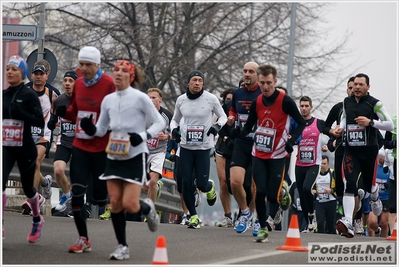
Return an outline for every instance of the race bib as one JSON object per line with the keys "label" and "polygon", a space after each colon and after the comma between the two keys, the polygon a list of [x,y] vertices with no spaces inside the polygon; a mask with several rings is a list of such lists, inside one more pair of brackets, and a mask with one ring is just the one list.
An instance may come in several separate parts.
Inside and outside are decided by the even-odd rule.
{"label": "race bib", "polygon": [[152,138],[150,139],[149,139],[146,141],[148,149],[150,150],[154,150],[158,147],[159,139],[160,138]]}
{"label": "race bib", "polygon": [[249,115],[247,114],[238,114],[238,126],[241,130],[243,128],[247,120]]}
{"label": "race bib", "polygon": [[329,198],[329,194],[318,194],[319,200],[321,201],[330,199]]}
{"label": "race bib", "polygon": [[274,143],[276,134],[276,130],[274,129],[263,127],[258,127],[255,132],[254,137],[254,144],[256,149],[263,152],[267,152],[269,153],[273,151]]}
{"label": "race bib", "polygon": [[44,135],[44,128],[42,128],[35,126],[31,126],[31,131],[32,137],[35,143],[39,142],[39,141]]}
{"label": "race bib", "polygon": [[76,124],[68,120],[62,119],[61,118],[60,125],[60,130],[62,135],[69,137],[73,137],[75,136],[75,132]]}
{"label": "race bib", "polygon": [[346,135],[348,143],[351,146],[366,146],[367,144],[366,128],[357,124],[348,124],[347,127]]}
{"label": "race bib", "polygon": [[194,145],[203,145],[205,126],[203,125],[188,125],[187,127],[186,142],[187,144]]}
{"label": "race bib", "polygon": [[312,146],[301,146],[299,149],[299,158],[300,162],[305,163],[313,163],[314,161],[314,147]]}
{"label": "race bib", "polygon": [[110,134],[108,143],[106,149],[106,153],[117,156],[121,156],[126,157],[129,155],[130,141],[130,135],[111,132]]}
{"label": "race bib", "polygon": [[32,137],[39,137],[39,138],[44,136],[44,128],[39,127],[35,126],[31,126],[31,131]]}
{"label": "race bib", "polygon": [[380,193],[384,193],[386,189],[385,184],[385,180],[378,178],[376,178],[376,182],[378,186],[379,190]]}
{"label": "race bib", "polygon": [[317,183],[318,192],[317,192],[319,200],[324,201],[322,200],[327,200],[329,199],[329,195],[331,194],[327,193],[326,188],[327,188],[331,185],[330,184],[324,183]]}
{"label": "race bib", "polygon": [[4,119],[2,124],[3,132],[2,142],[3,140],[3,146],[22,146],[23,142],[23,129],[24,123],[22,120],[8,119]]}
{"label": "race bib", "polygon": [[[241,129],[239,130],[242,130],[244,126],[247,121],[249,115],[247,114],[238,114],[238,119],[237,123],[239,128]],[[250,133],[246,135],[246,137],[253,138],[254,136],[255,126],[254,124],[254,127],[253,127],[251,132]]]}
{"label": "race bib", "polygon": [[75,131],[75,137],[81,139],[94,139],[94,136],[90,136],[85,133],[85,132],[80,126],[81,119],[85,117],[90,117],[91,113],[93,116],[92,123],[95,124],[96,122],[97,114],[96,112],[84,111],[78,111],[76,122]]}

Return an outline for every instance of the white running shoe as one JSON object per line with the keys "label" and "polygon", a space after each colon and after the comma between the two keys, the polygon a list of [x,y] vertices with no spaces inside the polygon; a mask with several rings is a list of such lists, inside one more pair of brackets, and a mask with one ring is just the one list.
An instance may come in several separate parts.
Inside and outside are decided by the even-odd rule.
{"label": "white running shoe", "polygon": [[354,236],[354,230],[351,222],[344,217],[343,218],[338,220],[336,224],[336,229],[339,234],[348,238],[353,238]]}
{"label": "white running shoe", "polygon": [[359,202],[357,212],[362,208],[362,201],[365,195],[365,193],[363,189],[359,188],[358,191]]}
{"label": "white running shoe", "polygon": [[232,218],[231,220],[229,217],[224,217],[224,218],[221,223],[220,226],[221,227],[225,227],[227,228],[235,226],[233,224]]}
{"label": "white running shoe", "polygon": [[354,225],[354,233],[358,235],[362,235],[364,233],[364,229],[362,223],[361,224],[361,219],[355,219],[354,223],[353,227]]}
{"label": "white running shoe", "polygon": [[274,221],[273,220],[274,225],[278,225],[281,222],[282,218],[282,214],[283,210],[282,207],[279,207],[279,208],[275,216]]}
{"label": "white running shoe", "polygon": [[269,232],[274,230],[275,229],[274,220],[269,214],[267,221],[266,219],[266,225],[268,229]]}
{"label": "white running shoe", "polygon": [[189,224],[189,220],[186,214],[185,213],[182,217],[181,223],[179,224],[184,225],[188,225]]}
{"label": "white running shoe", "polygon": [[157,231],[158,226],[160,222],[160,219],[155,209],[155,206],[153,202],[150,198],[147,198],[143,201],[146,203],[150,206],[151,209],[149,213],[146,215],[145,216],[147,220],[148,228],[149,226],[150,231],[154,232]]}
{"label": "white running shoe", "polygon": [[308,217],[313,217],[311,221],[309,220],[308,224],[308,228],[307,228],[309,232],[314,232],[317,227],[317,222],[315,216],[316,215],[311,215]]}
{"label": "white running shoe", "polygon": [[120,260],[129,259],[130,257],[129,252],[129,248],[126,246],[122,246],[124,245],[119,244],[114,252],[110,254],[110,255],[109,259],[114,260]]}
{"label": "white running shoe", "polygon": [[197,187],[195,191],[194,191],[195,207],[198,207],[200,205],[201,201],[201,192]]}
{"label": "white running shoe", "polygon": [[44,178],[46,186],[43,186],[42,184],[43,191],[42,193],[44,198],[46,199],[50,199],[52,195],[52,187],[51,189],[52,181],[52,176],[50,175],[46,175]]}
{"label": "white running shoe", "polygon": [[378,197],[378,199],[374,201],[372,200],[370,200],[369,205],[370,203],[371,211],[377,216],[379,216],[381,214],[383,206],[381,201]]}

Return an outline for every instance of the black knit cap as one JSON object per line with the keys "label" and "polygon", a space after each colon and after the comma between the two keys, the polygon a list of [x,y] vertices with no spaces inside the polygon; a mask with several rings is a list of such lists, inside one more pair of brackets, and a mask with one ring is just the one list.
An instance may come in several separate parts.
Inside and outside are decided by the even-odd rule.
{"label": "black knit cap", "polygon": [[70,77],[76,81],[79,77],[77,73],[76,72],[72,70],[69,70],[65,72],[64,77],[64,78],[66,77]]}
{"label": "black knit cap", "polygon": [[194,70],[190,72],[188,76],[188,82],[190,82],[190,79],[195,76],[200,76],[203,80],[204,82],[204,74],[199,70]]}

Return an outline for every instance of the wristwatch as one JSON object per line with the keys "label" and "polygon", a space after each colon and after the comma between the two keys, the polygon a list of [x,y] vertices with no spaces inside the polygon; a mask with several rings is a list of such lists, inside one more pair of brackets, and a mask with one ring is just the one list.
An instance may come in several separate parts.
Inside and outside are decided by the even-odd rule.
{"label": "wristwatch", "polygon": [[369,125],[371,127],[375,126],[374,125],[374,123],[373,119],[371,119]]}

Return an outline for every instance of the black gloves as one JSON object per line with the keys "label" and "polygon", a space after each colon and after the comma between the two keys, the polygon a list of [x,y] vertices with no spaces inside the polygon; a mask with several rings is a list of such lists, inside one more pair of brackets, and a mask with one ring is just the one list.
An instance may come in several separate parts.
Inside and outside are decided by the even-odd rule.
{"label": "black gloves", "polygon": [[57,116],[53,114],[52,113],[49,121],[47,124],[47,128],[52,131],[55,129],[56,125],[56,124],[58,121],[58,116]]}
{"label": "black gloves", "polygon": [[208,136],[211,134],[213,134],[215,136],[217,135],[221,128],[222,127],[218,124],[216,123],[212,126],[211,126],[207,133],[207,137]]}
{"label": "black gloves", "polygon": [[130,141],[132,146],[134,147],[139,145],[139,144],[143,142],[143,140],[141,136],[139,134],[135,133],[128,133],[130,136]]}
{"label": "black gloves", "polygon": [[175,162],[176,161],[176,157],[178,157],[174,154],[173,154],[171,155],[170,155],[169,159],[171,162]]}
{"label": "black gloves", "polygon": [[[85,117],[81,119],[80,126],[85,132],[87,135],[92,136],[96,133],[96,128],[94,124],[92,122],[93,114],[91,114],[90,117]],[[57,110],[58,112],[58,107]]]}
{"label": "black gloves", "polygon": [[397,148],[396,145],[396,140],[391,140],[389,143],[390,147],[393,148]]}
{"label": "black gloves", "polygon": [[218,130],[214,127],[213,126],[211,127],[210,128],[207,133],[207,136],[210,136],[208,135],[213,134],[215,137],[218,133]]}
{"label": "black gloves", "polygon": [[390,167],[386,166],[384,167],[383,168],[383,173],[386,173],[384,174],[388,173],[389,169],[389,168]]}
{"label": "black gloves", "polygon": [[291,154],[293,151],[293,147],[291,143],[287,142],[285,148],[286,151]]}
{"label": "black gloves", "polygon": [[230,138],[234,140],[235,138],[239,137],[240,131],[240,129],[238,128],[233,128],[232,130],[231,128],[230,135],[229,134]]}
{"label": "black gloves", "polygon": [[56,109],[56,115],[60,117],[64,117],[66,113],[67,109],[67,107],[65,106],[58,106]]}
{"label": "black gloves", "polygon": [[181,139],[180,126],[178,126],[178,127],[172,130],[172,138],[178,143],[180,143]]}

